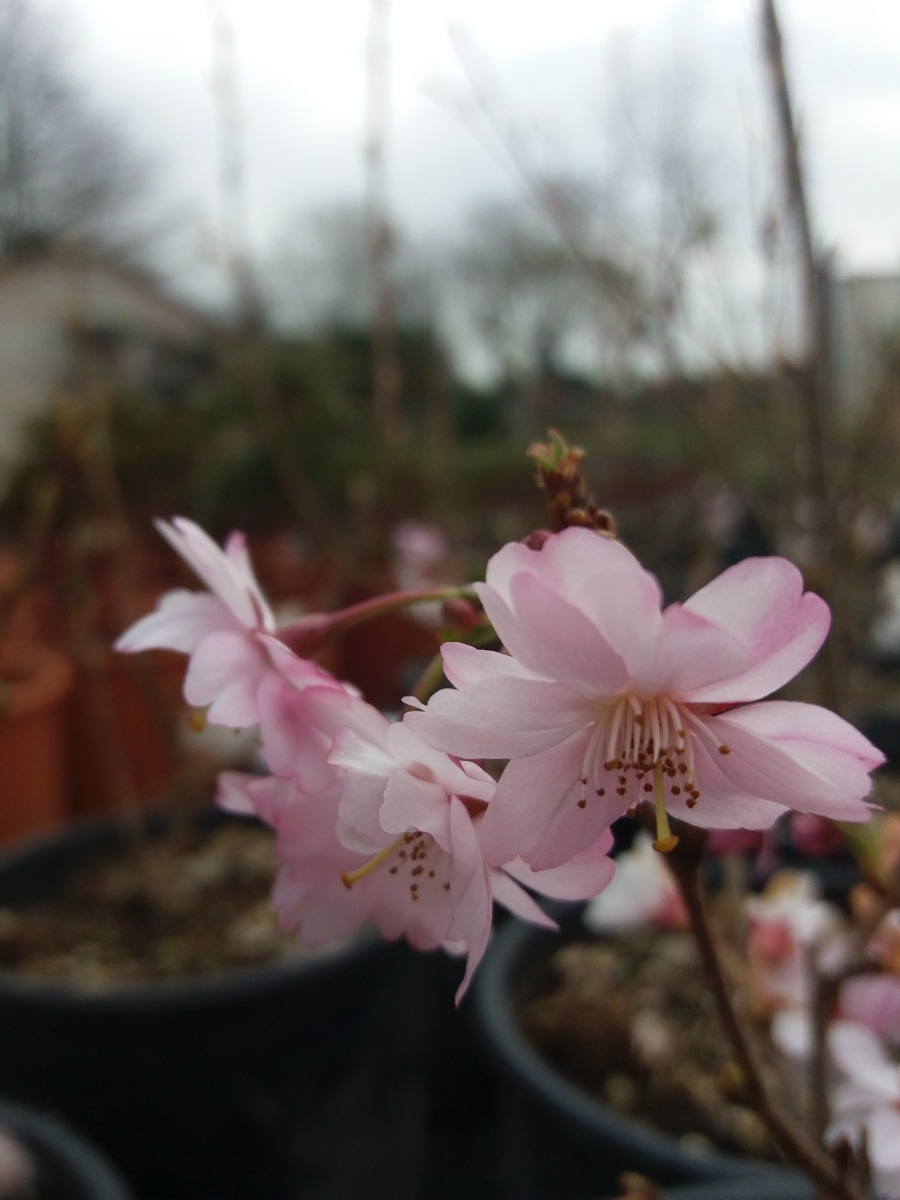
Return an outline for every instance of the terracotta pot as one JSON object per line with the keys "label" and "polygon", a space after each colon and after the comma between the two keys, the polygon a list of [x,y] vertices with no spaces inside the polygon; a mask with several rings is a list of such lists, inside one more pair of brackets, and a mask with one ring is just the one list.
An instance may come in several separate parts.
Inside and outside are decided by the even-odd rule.
{"label": "terracotta pot", "polygon": [[64,655],[39,642],[6,642],[0,644],[0,808],[0,841],[59,825],[67,817],[67,774],[65,705],[73,684],[73,667]]}
{"label": "terracotta pot", "polygon": [[[330,648],[336,661],[327,665],[339,678],[356,686],[370,703],[384,711],[394,711],[400,708],[403,698],[412,691],[421,673],[440,650],[441,639],[437,627],[420,621],[405,610],[380,615],[350,628],[333,638]],[[370,579],[348,588],[341,604],[352,605],[394,590],[397,585],[388,574],[374,574]]]}
{"label": "terracotta pot", "polygon": [[77,672],[68,713],[70,788],[70,813],[75,816],[120,812],[129,799],[148,806],[158,802],[174,783],[178,767],[177,726],[185,708],[181,692],[186,663],[184,655],[155,650],[135,657],[110,651],[98,664],[83,664]]}

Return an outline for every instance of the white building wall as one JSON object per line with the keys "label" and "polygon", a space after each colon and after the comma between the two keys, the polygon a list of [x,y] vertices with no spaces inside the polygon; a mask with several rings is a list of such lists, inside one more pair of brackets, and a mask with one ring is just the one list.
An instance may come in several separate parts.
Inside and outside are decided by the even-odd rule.
{"label": "white building wall", "polygon": [[23,423],[49,409],[57,391],[74,369],[70,332],[80,327],[111,329],[142,342],[162,341],[188,345],[205,339],[210,327],[203,317],[153,291],[152,286],[120,269],[78,256],[55,255],[45,259],[14,262],[0,268],[0,474],[13,461],[21,448]]}

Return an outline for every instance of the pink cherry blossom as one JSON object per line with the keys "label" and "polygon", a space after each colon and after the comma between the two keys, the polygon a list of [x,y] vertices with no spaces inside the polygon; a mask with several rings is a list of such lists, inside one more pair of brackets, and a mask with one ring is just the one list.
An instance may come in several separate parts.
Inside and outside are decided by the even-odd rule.
{"label": "pink cherry blossom", "polygon": [[379,730],[389,723],[386,717],[366,702],[355,690],[293,655],[285,646],[272,647],[272,661],[279,669],[265,672],[257,685],[256,698],[262,755],[270,772],[280,778],[293,780],[301,792],[310,795],[318,794],[340,782],[343,772],[329,761],[337,735],[349,729],[363,734],[373,730]]}
{"label": "pink cherry blossom", "polygon": [[783,685],[811,660],[827,634],[830,613],[821,598],[803,591],[800,573],[781,558],[749,559],[730,568],[684,603],[663,608],[659,585],[620,542],[572,527],[547,538],[539,549],[509,543],[489,561],[485,582],[475,589],[506,653],[453,643],[443,646],[445,672],[455,688],[436,693],[423,712],[410,713],[405,720],[433,746],[472,759],[510,759],[484,821],[483,844],[492,863],[521,856],[538,869],[565,862],[627,810],[645,802],[655,804],[663,837],[667,813],[708,828],[767,828],[785,811],[813,812],[849,822],[868,819],[869,773],[884,757],[850,725],[827,710],[810,704],[760,700]]}
{"label": "pink cherry blossom", "polygon": [[[406,913],[404,927],[412,946],[423,949],[438,945],[466,947],[468,964],[459,995],[465,990],[488,942],[494,898],[521,917],[543,924],[552,924],[516,880],[556,898],[579,899],[599,891],[612,879],[611,836],[602,837],[574,861],[554,870],[538,873],[519,861],[492,868],[485,862],[480,839],[483,818],[495,791],[494,779],[474,763],[458,761],[433,750],[403,723],[392,723],[370,737],[347,731],[337,739],[330,761],[346,770],[339,811],[347,839],[374,853],[369,863],[382,879],[382,895]],[[390,936],[383,916],[378,926]]]}
{"label": "pink cherry blossom", "polygon": [[163,596],[154,612],[137,621],[115,642],[118,651],[133,652],[154,648],[170,649],[191,655],[184,685],[185,699],[193,706],[208,708],[208,721],[241,729],[258,723],[257,688],[265,674],[283,669],[294,679],[327,677],[315,665],[293,655],[275,639],[276,621],[253,573],[243,534],[231,533],[222,551],[194,522],[176,516],[171,523],[159,520],[155,527],[206,584],[207,593],[178,589]]}
{"label": "pink cherry blossom", "polygon": [[338,773],[326,789],[313,797],[298,788],[296,777],[256,779],[231,775],[222,777],[218,803],[233,811],[254,812],[276,829],[280,871],[272,899],[286,928],[294,929],[301,941],[318,944],[345,937],[366,923],[374,924],[387,939],[405,936],[412,946],[426,951],[438,947],[467,955],[467,965],[457,998],[463,995],[489,940],[494,899],[526,919],[545,925],[553,925],[520,884],[562,899],[581,899],[602,889],[613,875],[610,835],[565,867],[538,874],[522,863],[511,863],[503,870],[488,866],[481,850],[479,835],[482,815],[494,792],[494,780],[474,764],[457,762],[423,744],[410,730],[371,711],[369,722],[359,719],[338,737],[329,760]]}

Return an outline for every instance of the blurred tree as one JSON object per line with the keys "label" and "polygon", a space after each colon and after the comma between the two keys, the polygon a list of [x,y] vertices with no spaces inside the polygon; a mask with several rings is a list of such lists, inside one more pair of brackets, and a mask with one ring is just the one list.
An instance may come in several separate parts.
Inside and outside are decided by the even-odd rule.
{"label": "blurred tree", "polygon": [[[363,205],[350,201],[337,201],[329,205],[291,213],[277,233],[265,278],[267,299],[278,324],[300,331],[319,333],[350,328],[369,328],[372,322],[372,291],[369,285],[371,253],[368,217]],[[392,285],[397,325],[429,325],[436,321],[440,298],[437,278],[441,267],[433,247],[415,246],[402,230],[392,227]]]}
{"label": "blurred tree", "polygon": [[0,255],[46,246],[66,237],[83,236],[120,250],[126,247],[136,228],[133,223],[138,202],[144,200],[149,168],[110,118],[100,111],[83,92],[67,62],[67,48],[56,27],[26,0],[5,0],[0,6]]}

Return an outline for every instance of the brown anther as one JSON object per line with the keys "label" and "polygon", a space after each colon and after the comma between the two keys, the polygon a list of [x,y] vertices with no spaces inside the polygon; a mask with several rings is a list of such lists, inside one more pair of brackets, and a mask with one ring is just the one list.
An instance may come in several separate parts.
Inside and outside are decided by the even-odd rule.
{"label": "brown anther", "polygon": [[616,789],[617,794],[624,797],[627,793],[627,787],[621,786]]}
{"label": "brown anther", "polygon": [[727,755],[731,753],[731,749],[727,744],[723,744],[718,747],[719,754],[723,755]]}
{"label": "brown anther", "polygon": [[605,795],[605,788],[599,786],[596,790],[596,796],[601,797]]}
{"label": "brown anther", "polygon": [[418,876],[424,873],[424,869],[421,865],[417,865],[411,872],[413,876]]}
{"label": "brown anther", "polygon": [[675,784],[671,789],[672,794],[677,796],[681,794],[681,787]]}
{"label": "brown anther", "polygon": [[586,808],[587,803],[585,798],[582,798],[577,801],[577,806],[580,810]]}
{"label": "brown anther", "polygon": [[689,796],[686,801],[686,804],[689,809],[693,809],[697,803],[698,797],[693,796]]}
{"label": "brown anther", "polygon": [[645,783],[643,786],[643,791],[646,793],[652,793],[654,790],[654,785],[651,783]]}

